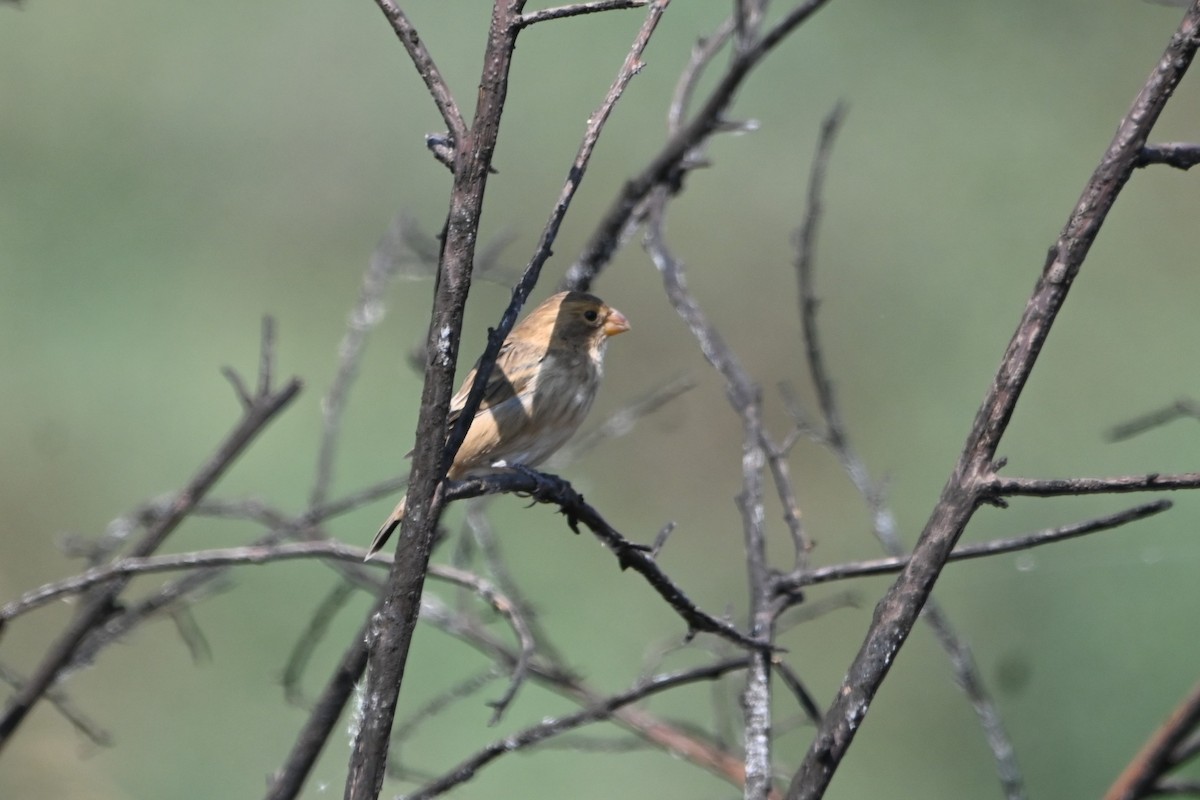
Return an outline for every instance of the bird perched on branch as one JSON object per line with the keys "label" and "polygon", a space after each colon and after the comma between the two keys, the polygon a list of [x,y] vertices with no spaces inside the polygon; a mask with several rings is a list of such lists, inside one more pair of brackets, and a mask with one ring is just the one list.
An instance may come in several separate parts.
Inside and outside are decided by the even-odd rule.
{"label": "bird perched on branch", "polygon": [[[591,294],[571,291],[554,294],[520,321],[502,344],[477,412],[446,476],[453,480],[515,466],[537,466],[565,444],[583,422],[598,391],[607,339],[630,329],[626,317]],[[406,503],[403,498],[380,528],[370,548],[367,559],[379,551],[404,517]],[[461,413],[476,376],[474,367],[450,402],[449,426],[453,426]]]}

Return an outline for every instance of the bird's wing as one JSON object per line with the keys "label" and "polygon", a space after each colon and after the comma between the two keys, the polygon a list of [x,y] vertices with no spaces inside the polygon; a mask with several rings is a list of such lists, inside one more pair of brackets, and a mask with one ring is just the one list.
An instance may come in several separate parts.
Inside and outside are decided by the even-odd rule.
{"label": "bird's wing", "polygon": [[[522,363],[535,365],[540,358],[523,359],[522,349],[535,349],[529,346],[509,340],[502,345],[482,396],[476,416],[486,411],[513,399],[522,391],[523,385],[532,377],[530,368],[514,369],[514,365]],[[459,418],[475,380],[477,369],[477,365],[468,374],[459,390],[451,399],[448,426],[452,428]]]}

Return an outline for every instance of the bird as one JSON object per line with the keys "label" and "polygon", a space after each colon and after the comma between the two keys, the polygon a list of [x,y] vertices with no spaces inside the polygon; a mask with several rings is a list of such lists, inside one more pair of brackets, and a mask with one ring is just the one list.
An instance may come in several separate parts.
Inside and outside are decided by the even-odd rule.
{"label": "bird", "polygon": [[[513,467],[534,467],[547,459],[570,439],[588,414],[599,387],[608,339],[631,329],[627,317],[594,295],[578,291],[565,291],[549,297],[514,326],[499,351],[479,405],[462,444],[448,470],[447,479],[456,480]],[[377,532],[365,559],[376,555],[405,516],[405,498],[400,501]],[[478,362],[450,401],[448,426],[451,430],[461,414],[477,374]]]}

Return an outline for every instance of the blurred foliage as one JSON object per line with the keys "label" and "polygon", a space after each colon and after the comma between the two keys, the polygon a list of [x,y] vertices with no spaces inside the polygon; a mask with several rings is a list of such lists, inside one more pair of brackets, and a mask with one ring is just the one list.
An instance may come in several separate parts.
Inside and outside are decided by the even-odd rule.
{"label": "blurred foliage", "polygon": [[[445,208],[447,175],[422,146],[441,119],[373,3],[30,2],[0,7],[0,351],[0,601],[71,571],[54,544],[64,532],[92,534],[137,502],[181,485],[235,419],[238,407],[218,367],[254,368],[260,315],[279,317],[281,370],[303,376],[310,388],[219,486],[220,496],[259,496],[286,509],[301,508],[315,466],[320,396],[332,374],[337,343],[374,244],[400,210],[436,231]],[[736,114],[760,121],[757,133],[720,139],[671,212],[669,234],[699,296],[766,390],[772,430],[787,426],[776,382],[804,384],[789,239],[803,212],[804,180],[821,116],[841,97],[851,112],[831,168],[817,274],[828,357],[855,441],[889,491],[909,542],[919,533],[1059,226],[1178,19],[1178,10],[1139,2],[834,2],[774,54],[739,96]],[[1175,512],[1116,533],[949,569],[937,591],[992,683],[1035,797],[1095,797],[1196,677],[1200,504],[1183,495]],[[0,797],[177,798],[253,796],[286,752],[305,712],[285,706],[276,684],[286,651],[334,577],[317,565],[292,564],[239,571],[233,588],[196,609],[214,656],[196,667],[168,624],[146,628],[69,684],[74,701],[115,734],[117,746],[99,752],[42,706],[1,759]],[[1195,469],[1200,432],[1185,421],[1116,446],[1101,439],[1108,426],[1200,389],[1190,344],[1197,334],[1196,177],[1160,168],[1138,174],[1123,194],[1075,288],[1003,443],[1011,474],[1066,475]],[[711,611],[745,603],[737,492],[740,427],[635,241],[605,273],[596,290],[631,317],[635,332],[613,343],[597,417],[685,369],[701,383],[680,401],[571,467],[569,478],[629,536],[648,541],[667,519],[680,523],[661,561]],[[520,268],[540,231],[589,115],[625,54],[640,11],[540,25],[522,37],[482,233],[514,237],[506,256]],[[494,504],[515,569],[573,661],[599,686],[616,690],[635,678],[647,647],[682,635],[678,621],[589,538],[570,536],[552,513],[503,498]],[[997,797],[989,753],[935,642],[920,628],[899,659],[829,797]],[[661,141],[665,102],[695,38],[713,29],[727,3],[675,3],[603,139],[544,280],[552,286],[620,185]],[[424,331],[431,281],[398,283],[349,408],[335,494],[399,473],[412,437],[420,384],[403,357]],[[731,790],[664,754],[588,755],[554,751],[499,762],[455,797],[726,797]],[[862,506],[824,452],[802,443],[792,462],[819,563],[878,555]],[[794,629],[783,644],[820,700],[834,692],[886,581],[856,584],[863,603]],[[486,4],[405,4],[462,103],[472,98],[487,21]],[[409,765],[442,770],[471,746],[566,705],[530,689],[497,730],[483,727],[491,711],[473,699],[430,725],[404,754]],[[977,541],[1114,511],[1132,498],[1022,501],[978,516],[964,538]],[[422,629],[401,700],[410,709],[480,667],[475,654]],[[67,615],[61,608],[28,617],[6,633],[0,659],[28,671]],[[1156,140],[1196,139],[1200,96],[1186,80],[1157,128]],[[508,292],[482,283],[474,292],[463,352],[474,359]],[[172,540],[178,550],[238,542],[251,534],[244,526],[193,519]],[[306,796],[338,795],[347,755],[344,736],[333,739]],[[334,524],[332,534],[366,544],[388,500]],[[808,743],[803,725],[781,736],[776,759],[789,772]],[[699,688],[652,706],[694,716],[707,698]],[[314,694],[342,646],[330,641],[309,676]],[[365,601],[342,619],[343,637],[355,629]]]}

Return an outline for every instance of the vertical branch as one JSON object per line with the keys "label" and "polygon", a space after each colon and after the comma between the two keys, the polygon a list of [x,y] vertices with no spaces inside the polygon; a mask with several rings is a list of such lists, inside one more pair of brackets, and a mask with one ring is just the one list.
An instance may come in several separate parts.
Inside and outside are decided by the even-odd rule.
{"label": "vertical branch", "polygon": [[[653,197],[647,225],[645,246],[661,275],[668,299],[696,337],[707,359],[724,378],[730,403],[741,418],[743,427],[742,489],[737,501],[743,520],[750,598],[751,637],[764,642],[771,641],[775,614],[772,601],[773,587],[766,555],[765,518],[763,495],[763,472],[766,460],[761,419],[761,393],[724,340],[708,320],[688,289],[681,264],[667,249],[663,233],[663,219],[667,194],[661,190]],[[744,696],[745,718],[744,737],[746,750],[744,796],[748,800],[766,798],[770,790],[771,770],[771,730],[770,697],[771,656],[765,649],[751,653]]]}
{"label": "vertical branch", "polygon": [[788,795],[790,800],[821,798],[864,719],[873,698],[908,635],[952,549],[978,505],[988,500],[988,483],[997,446],[1053,324],[1099,230],[1133,168],[1152,127],[1192,59],[1200,40],[1200,0],[1194,1],[1155,68],[1138,95],[1081,196],[1057,242],[1049,252],[1044,269],[992,383],[980,407],[958,461],[919,540],[910,562],[877,606],[870,629],[802,763],[793,778]]}
{"label": "vertical branch", "polygon": [[427,360],[405,516],[397,539],[397,549],[378,613],[372,615],[369,625],[368,676],[363,698],[362,721],[353,742],[345,794],[347,800],[373,800],[382,788],[390,733],[407,658],[420,607],[420,599],[442,503],[435,493],[448,467],[443,454],[464,310],[471,281],[474,253],[487,178],[498,135],[523,0],[495,0],[473,124],[454,144],[453,184],[444,233],[427,346]]}

